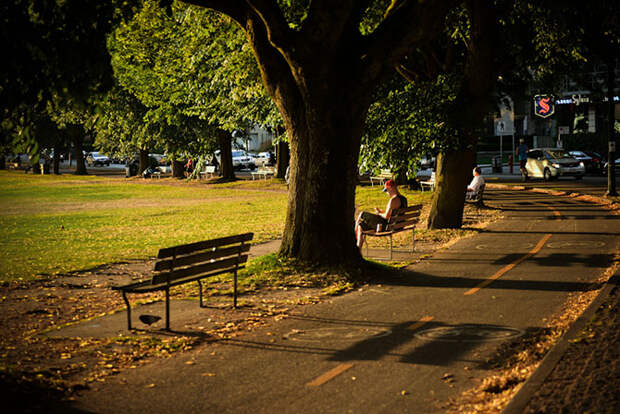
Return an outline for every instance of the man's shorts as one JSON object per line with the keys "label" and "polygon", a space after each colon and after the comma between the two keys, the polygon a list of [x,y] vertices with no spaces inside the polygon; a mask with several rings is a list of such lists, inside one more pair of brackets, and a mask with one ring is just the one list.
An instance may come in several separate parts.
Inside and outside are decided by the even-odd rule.
{"label": "man's shorts", "polygon": [[376,230],[378,224],[382,224],[384,231],[387,225],[387,220],[379,215],[368,212],[362,212],[359,222],[359,225],[364,231],[369,230]]}
{"label": "man's shorts", "polygon": [[523,168],[525,168],[527,160],[523,159],[525,160],[520,160],[520,166],[521,170]]}

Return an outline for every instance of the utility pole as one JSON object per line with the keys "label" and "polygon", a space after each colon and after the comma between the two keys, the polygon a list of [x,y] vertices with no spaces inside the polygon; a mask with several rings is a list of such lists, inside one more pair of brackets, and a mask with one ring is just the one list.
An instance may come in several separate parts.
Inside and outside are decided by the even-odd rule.
{"label": "utility pole", "polygon": [[608,60],[607,66],[608,76],[607,82],[608,110],[608,187],[605,196],[610,197],[618,196],[616,189],[615,164],[616,152],[615,129],[615,112],[614,91],[615,69],[615,61],[613,57]]}

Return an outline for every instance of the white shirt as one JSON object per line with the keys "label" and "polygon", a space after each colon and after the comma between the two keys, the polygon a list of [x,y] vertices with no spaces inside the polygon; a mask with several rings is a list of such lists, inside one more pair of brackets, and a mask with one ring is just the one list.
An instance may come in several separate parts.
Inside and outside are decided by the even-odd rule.
{"label": "white shirt", "polygon": [[468,187],[468,191],[475,193],[477,193],[482,185],[485,183],[484,178],[480,175],[476,176],[475,175]]}

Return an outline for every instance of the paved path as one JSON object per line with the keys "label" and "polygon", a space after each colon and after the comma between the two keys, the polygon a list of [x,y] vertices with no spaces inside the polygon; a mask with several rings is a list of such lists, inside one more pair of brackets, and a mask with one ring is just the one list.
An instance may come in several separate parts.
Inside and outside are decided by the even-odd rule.
{"label": "paved path", "polygon": [[475,236],[461,241],[404,271],[401,278],[333,299],[300,312],[254,332],[125,372],[81,396],[76,402],[76,408],[90,412],[165,413],[175,412],[202,413],[320,413],[370,412],[375,413],[442,412],[441,404],[472,386],[487,373],[486,361],[501,343],[519,335],[544,329],[544,319],[557,312],[570,294],[590,289],[590,282],[599,277],[618,249],[618,217],[598,206],[563,197],[507,190],[489,190],[487,205],[505,210],[507,216]]}

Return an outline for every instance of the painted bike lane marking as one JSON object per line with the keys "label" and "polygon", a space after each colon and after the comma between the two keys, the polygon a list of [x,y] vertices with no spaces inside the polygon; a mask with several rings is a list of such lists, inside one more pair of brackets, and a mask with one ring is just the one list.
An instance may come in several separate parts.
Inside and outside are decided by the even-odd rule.
{"label": "painted bike lane marking", "polygon": [[[552,235],[550,234],[545,234],[539,241],[533,249],[526,254],[507,265],[473,288],[465,292],[464,295],[467,296],[472,295],[491,284],[494,281],[498,279],[518,265],[533,256],[539,252]],[[560,212],[550,207],[546,207],[551,210],[556,217],[557,220],[562,220],[562,216]]]}

